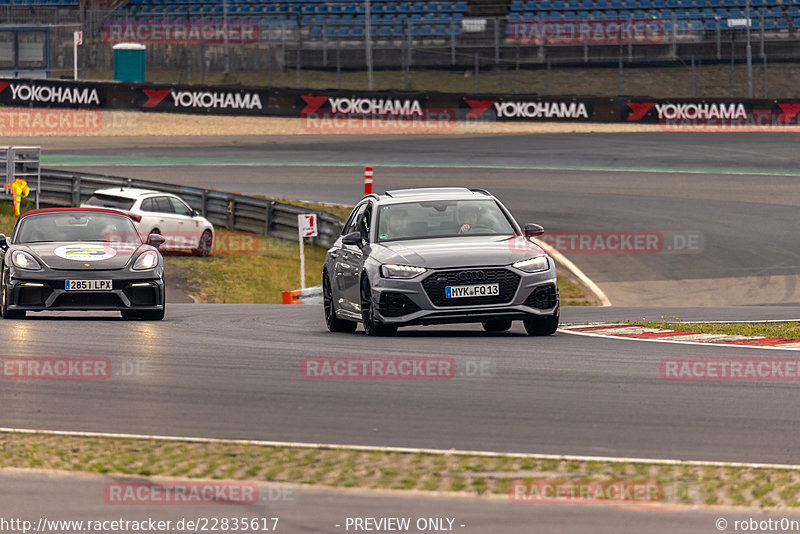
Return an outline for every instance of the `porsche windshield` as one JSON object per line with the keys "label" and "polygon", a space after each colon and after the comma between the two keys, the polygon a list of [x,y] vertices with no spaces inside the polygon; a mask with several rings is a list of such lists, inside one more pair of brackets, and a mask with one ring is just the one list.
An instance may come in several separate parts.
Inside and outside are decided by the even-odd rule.
{"label": "porsche windshield", "polygon": [[141,240],[132,222],[128,217],[107,213],[77,212],[64,212],[60,213],[45,213],[24,217],[20,222],[15,236],[14,243],[68,242],[83,241],[112,242],[131,244],[140,244]]}
{"label": "porsche windshield", "polygon": [[394,204],[382,206],[379,214],[378,227],[378,241],[484,235],[509,235],[515,233],[514,227],[497,203],[491,200],[437,200]]}

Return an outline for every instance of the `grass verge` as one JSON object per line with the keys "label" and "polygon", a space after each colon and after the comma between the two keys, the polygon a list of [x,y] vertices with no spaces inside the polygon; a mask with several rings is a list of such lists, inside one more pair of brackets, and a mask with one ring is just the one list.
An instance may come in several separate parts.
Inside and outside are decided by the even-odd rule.
{"label": "grass verge", "polygon": [[769,338],[800,339],[800,322],[747,323],[694,323],[672,322],[652,322],[630,321],[628,324],[646,327],[688,331],[699,333],[751,336],[761,336]]}
{"label": "grass verge", "polygon": [[0,436],[0,467],[32,468],[128,475],[293,483],[333,487],[435,491],[459,493],[508,495],[514,481],[631,482],[652,481],[663,487],[663,503],[783,508],[800,508],[800,470],[793,468],[764,468],[703,465],[584,461],[496,455],[391,452],[328,448],[283,447],[231,442],[199,443],[165,440],[70,436],[35,433],[3,432]]}

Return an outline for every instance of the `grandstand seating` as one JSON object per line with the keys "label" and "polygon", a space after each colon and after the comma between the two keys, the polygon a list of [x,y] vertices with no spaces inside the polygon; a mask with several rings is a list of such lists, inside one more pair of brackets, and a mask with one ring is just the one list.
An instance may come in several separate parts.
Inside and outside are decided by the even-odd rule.
{"label": "grandstand seating", "polygon": [[[674,27],[680,31],[720,30],[730,30],[728,19],[746,19],[746,0],[512,0],[509,21],[603,20],[661,20],[666,31],[671,31]],[[800,0],[782,0],[782,5],[776,0],[750,0],[751,29],[786,30],[790,28],[800,28]]]}
{"label": "grandstand seating", "polygon": [[[333,37],[363,37],[365,26],[365,3],[361,1],[333,0],[229,0],[227,18],[231,22],[244,21],[273,26],[298,26],[308,28],[310,38]],[[372,0],[371,5],[371,33],[374,37],[387,38],[400,38],[408,35],[408,29],[414,37],[447,37],[461,34],[461,22],[467,10],[466,0],[432,0],[418,1]],[[142,21],[184,20],[193,19],[217,20],[223,18],[223,3],[219,0],[132,0],[117,13]],[[40,5],[51,0],[16,0]]]}
{"label": "grandstand seating", "polygon": [[[694,31],[730,30],[728,19],[746,18],[746,0],[508,0],[510,5],[509,22],[529,21],[598,20],[661,20],[665,30]],[[228,20],[234,22],[244,21],[273,26],[299,26],[306,29],[310,38],[332,37],[336,38],[363,37],[365,26],[365,2],[361,0],[228,0]],[[467,0],[371,0],[371,30],[374,37],[387,39],[407,37],[409,30],[414,37],[446,37],[460,34],[462,21],[467,11]],[[117,15],[143,21],[186,20],[220,20],[223,16],[222,0],[131,0],[119,10]],[[750,0],[751,29],[772,31],[800,29],[800,0]],[[79,5],[79,0],[13,0],[14,6],[70,7]],[[0,6],[9,6],[12,0],[0,0]],[[514,29],[509,25],[509,35]]]}

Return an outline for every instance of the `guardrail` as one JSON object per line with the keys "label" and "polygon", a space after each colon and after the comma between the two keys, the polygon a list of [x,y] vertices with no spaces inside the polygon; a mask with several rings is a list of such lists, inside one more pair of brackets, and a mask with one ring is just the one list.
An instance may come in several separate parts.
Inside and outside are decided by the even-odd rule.
{"label": "guardrail", "polygon": [[137,179],[49,169],[41,169],[41,191],[32,191],[42,203],[58,206],[78,206],[92,195],[95,190],[116,187],[140,188],[175,194],[179,196],[217,227],[254,232],[281,239],[294,240],[298,238],[297,215],[303,213],[317,213],[318,227],[318,236],[310,239],[311,243],[325,247],[331,246],[340,233],[344,222],[341,218],[326,212],[321,212],[293,205],[228,192]]}

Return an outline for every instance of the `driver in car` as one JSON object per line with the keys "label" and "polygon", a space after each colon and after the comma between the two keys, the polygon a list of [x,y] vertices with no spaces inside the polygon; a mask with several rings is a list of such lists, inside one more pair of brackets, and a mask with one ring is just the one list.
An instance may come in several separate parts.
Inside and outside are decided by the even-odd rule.
{"label": "driver in car", "polygon": [[381,237],[395,238],[408,236],[408,227],[407,220],[408,214],[406,210],[400,209],[401,210],[386,211],[386,223],[385,234]]}
{"label": "driver in car", "polygon": [[478,207],[467,205],[463,205],[458,208],[458,218],[461,223],[459,230],[459,234],[468,233],[470,229],[476,226],[478,222],[479,213],[478,212]]}

